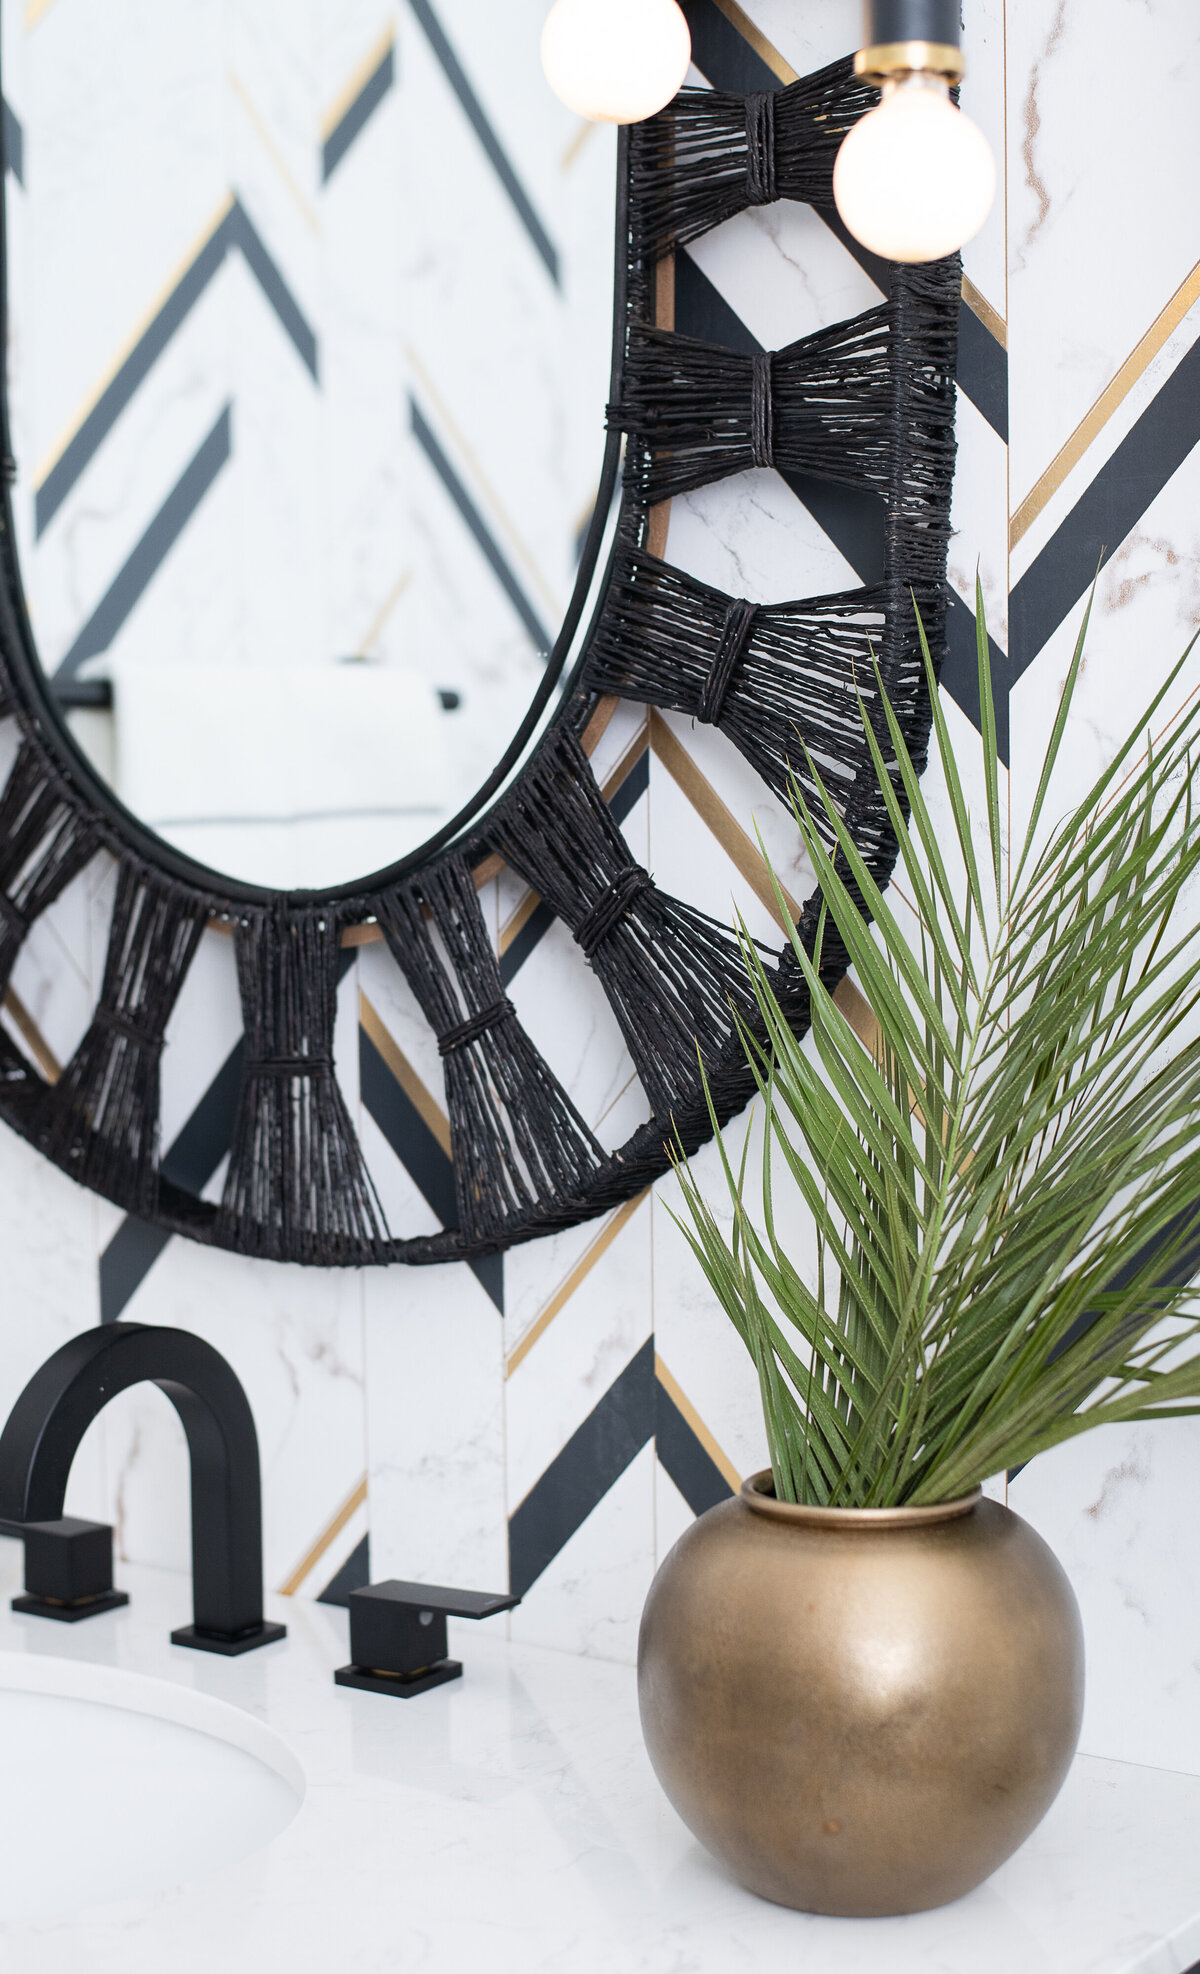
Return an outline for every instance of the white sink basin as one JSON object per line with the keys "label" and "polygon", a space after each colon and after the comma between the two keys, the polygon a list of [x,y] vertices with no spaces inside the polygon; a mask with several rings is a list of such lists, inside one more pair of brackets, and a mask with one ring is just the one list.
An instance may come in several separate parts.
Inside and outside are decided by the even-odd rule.
{"label": "white sink basin", "polygon": [[31,1654],[0,1653],[0,1912],[7,1918],[46,1917],[171,1887],[235,1861],[267,1843],[293,1820],[304,1794],[304,1774],[285,1743],[250,1715],[187,1688],[94,1665]]}

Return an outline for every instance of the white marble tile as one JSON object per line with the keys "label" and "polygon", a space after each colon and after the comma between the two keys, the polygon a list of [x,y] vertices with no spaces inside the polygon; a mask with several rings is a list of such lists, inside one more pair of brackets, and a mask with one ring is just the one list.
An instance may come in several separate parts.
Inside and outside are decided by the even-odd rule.
{"label": "white marble tile", "polygon": [[[656,1184],[653,1207],[655,1344],[662,1366],[686,1399],[726,1461],[742,1478],[768,1464],[768,1456],[757,1378],[751,1358],[705,1277],[673,1215],[686,1224],[687,1216],[677,1182],[671,1175]],[[726,1228],[732,1223],[729,1197],[716,1146],[704,1147],[692,1160],[692,1172],[718,1222]],[[747,1121],[739,1118],[726,1128],[726,1141],[735,1164],[739,1160]],[[762,1135],[756,1127],[750,1164],[753,1169]]]}
{"label": "white marble tile", "polygon": [[776,603],[860,587],[857,574],[791,490],[775,472],[756,469],[672,502],[666,556],[676,566],[705,582],[753,602]]}
{"label": "white marble tile", "polygon": [[948,556],[949,583],[975,613],[977,576],[983,590],[988,634],[1003,649],[1007,648],[1009,574],[1008,531],[1008,448],[962,390],[958,394],[957,425],[958,449],[951,514],[952,534]]}
{"label": "white marble tile", "polygon": [[[1139,525],[1100,571],[1084,660],[1054,793],[1056,814],[1082,798],[1191,641],[1200,617],[1200,541],[1195,522],[1195,503],[1200,487],[1200,459],[1193,453],[1148,508]],[[1085,603],[1079,601],[1017,684],[1012,697],[1014,813],[1028,814],[1045,745],[1084,616]],[[1200,671],[1193,656],[1155,721],[1158,732],[1193,690]]]}
{"label": "white marble tile", "polygon": [[1191,1511],[1200,1456],[1200,1426],[1194,1418],[1098,1429],[1038,1458],[1010,1483],[1009,1504],[1038,1530],[1064,1565],[1081,1606],[1087,1650],[1087,1692],[1081,1747],[1090,1754],[1200,1774],[1200,1574],[1194,1565],[1195,1519]]}
{"label": "white marble tile", "polygon": [[[326,1527],[366,1471],[362,1279],[355,1271],[318,1271],[251,1261],[177,1240],[170,1243],[124,1311],[126,1320],[164,1324],[200,1335],[230,1361],[248,1396],[258,1432],[263,1481],[265,1570],[269,1582],[283,1582]],[[189,1550],[188,1468],[182,1433],[170,1404],[156,1391],[138,1388],[115,1399],[104,1415],[106,1503],[90,1512],[117,1525],[121,1554],[132,1560],[186,1567]]]}
{"label": "white marble tile", "polygon": [[510,1634],[515,1644],[536,1644],[596,1658],[634,1664],[641,1613],[655,1570],[654,1486],[656,1464],[653,1445],[647,1444],[542,1574],[510,1619]]}
{"label": "white marble tile", "polygon": [[505,1590],[508,1581],[502,1319],[493,1301],[465,1263],[450,1267],[379,1270],[364,1276],[372,1574],[485,1590]]}
{"label": "white marble tile", "polygon": [[[618,1023],[600,984],[564,925],[556,921],[521,967],[508,988],[509,995],[547,1062],[606,1149],[622,1141],[628,1129],[619,1138],[614,1134],[615,1104],[629,1088],[634,1067]],[[628,1114],[624,1108],[619,1114],[623,1124]]]}
{"label": "white marble tile", "polygon": [[[544,1329],[533,1339],[538,1325],[554,1307],[559,1297],[549,1298],[533,1321],[509,1345],[511,1364],[505,1391],[507,1483],[510,1516],[622,1373],[649,1335],[651,1319],[646,1287],[651,1267],[650,1208],[645,1201],[625,1222]],[[524,1340],[527,1352],[517,1362],[517,1353]]]}
{"label": "white marble tile", "polygon": [[[1015,364],[1012,443],[1014,492],[1018,500],[1059,450],[1191,270],[1196,256],[1163,188],[1186,182],[1196,163],[1187,70],[1176,58],[1193,25],[1188,0],[1156,0],[1155,6],[1130,9],[1116,0],[1060,0],[1054,8],[1026,5],[1007,8],[1010,347]],[[1129,91],[1131,74],[1154,76],[1153,90]]]}
{"label": "white marble tile", "polygon": [[883,298],[879,289],[814,209],[789,200],[740,214],[689,245],[688,252],[714,287],[766,349],[779,350],[800,338],[877,306]]}

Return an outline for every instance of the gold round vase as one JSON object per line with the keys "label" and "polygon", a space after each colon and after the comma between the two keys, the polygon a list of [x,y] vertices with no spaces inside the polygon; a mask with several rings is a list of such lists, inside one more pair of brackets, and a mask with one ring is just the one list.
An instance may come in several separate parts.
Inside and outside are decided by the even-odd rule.
{"label": "gold round vase", "polygon": [[777,1503],[769,1471],[745,1482],[740,1495],[701,1516],[668,1555],[652,1586],[640,1630],[638,1677],[642,1726],[652,1763],[668,1798],[698,1839],[752,1891],[780,1904],[836,1916],[879,1916],[927,1910],[961,1897],[993,1872],[1036,1827],[1061,1787],[1078,1741],[1084,1688],[1082,1628],[1072,1589],[1052,1552],[1018,1515],[980,1496],[932,1508],[848,1511]]}

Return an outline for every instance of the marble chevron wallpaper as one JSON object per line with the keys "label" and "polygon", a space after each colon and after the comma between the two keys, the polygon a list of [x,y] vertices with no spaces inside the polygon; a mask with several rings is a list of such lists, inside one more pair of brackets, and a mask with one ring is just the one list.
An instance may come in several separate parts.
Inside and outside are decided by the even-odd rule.
{"label": "marble chevron wallpaper", "polygon": [[[134,131],[112,133],[112,186],[65,184],[39,170],[39,139],[75,87],[103,91],[105,64],[136,65],[143,36],[235,12],[189,0],[2,0],[5,134],[15,282],[10,327],[22,555],[42,647],[52,661],[228,633],[232,608],[267,611],[248,569],[235,593],[219,580],[231,510],[265,530],[323,416],[319,264],[326,239],[371,244],[411,74],[441,123],[446,169],[479,242],[479,283],[515,281],[527,295],[530,348],[561,351],[563,308],[590,334],[598,301],[553,276],[584,173],[602,187],[612,154],[548,104],[515,106],[492,88],[495,9],[456,0],[309,0],[331,23],[320,73],[297,80],[272,59],[272,4],[245,7],[261,31],[230,42],[223,88],[185,112],[227,122],[231,179],[197,199],[170,182],[119,260],[97,265],[87,208],[153,169]],[[387,1574],[525,1592],[514,1636],[627,1661],[655,1565],[683,1527],[765,1458],[752,1374],[669,1219],[669,1183],[605,1220],[476,1267],[334,1275],[273,1268],[167,1240],[90,1198],[9,1135],[0,1136],[0,1404],[7,1405],[49,1349],[86,1324],[123,1317],[196,1329],[229,1356],[251,1395],[263,1447],[268,1579],[301,1601]],[[1197,30],[1190,0],[966,0],[967,103],[1001,161],[1001,198],[965,261],[948,709],[964,738],[974,717],[974,590],[983,581],[1014,814],[1020,813],[1092,578],[1101,567],[1089,658],[1068,751],[1080,784],[1200,623],[1200,234],[1175,192],[1197,182],[1192,70]],[[1090,1652],[1087,1751],[1200,1772],[1200,1421],[1097,1434],[1018,1475],[1009,1496],[1059,1550],[1083,1602]],[[430,470],[424,513],[462,578],[464,646],[486,634],[526,662],[569,590],[573,535],[587,504],[588,417],[598,464],[602,405],[582,406],[569,472],[553,434],[506,475],[446,417],[448,380],[471,353],[470,321],[453,347],[413,351],[407,428]],[[769,931],[771,902],[753,831],[799,885],[784,823],[720,736],[626,706],[610,723],[595,759],[633,850],[668,888]],[[341,991],[339,1064],[393,1228],[435,1228],[453,1202],[437,1052],[393,966],[369,946],[350,956]],[[815,215],[787,206],[742,216],[679,258],[676,325],[746,348],[775,346],[872,303],[871,279]],[[674,562],[758,602],[838,588],[869,575],[867,546],[763,472],[675,503],[667,551]],[[489,903],[509,992],[595,1131],[614,1143],[645,1113],[611,1016],[562,931],[507,877]],[[155,1393],[126,1395],[93,1428],[72,1482],[72,1511],[114,1520],[125,1558],[181,1567],[187,1559],[186,1459],[175,1414]],[[239,1020],[229,942],[208,934],[169,1033],[163,1130],[174,1171],[194,1186],[219,1184]],[[856,44],[856,0],[688,0],[698,82],[761,89],[821,65]],[[68,1050],[92,1006],[109,900],[99,880],[70,890],[29,939],[3,1019],[50,1063]],[[362,523],[341,578],[367,633],[401,581],[394,540]],[[44,201],[78,211],[78,249],[52,291],[21,284],[19,257]],[[204,335],[222,289],[235,290],[242,351],[231,397]],[[555,141],[564,188],[542,215],[520,209],[525,166],[541,136]],[[363,418],[364,478],[379,436]]]}

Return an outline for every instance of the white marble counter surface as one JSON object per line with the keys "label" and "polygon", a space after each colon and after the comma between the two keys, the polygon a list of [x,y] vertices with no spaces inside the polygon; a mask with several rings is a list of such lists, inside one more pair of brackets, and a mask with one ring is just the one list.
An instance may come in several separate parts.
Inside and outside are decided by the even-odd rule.
{"label": "white marble counter surface", "polygon": [[190,1618],[190,1585],[164,1572],[121,1571],[132,1606],[73,1627],[15,1615],[7,1608],[21,1560],[17,1544],[0,1541],[0,1652],[46,1655],[134,1671],[216,1696],[268,1723],[297,1756],[308,1785],[299,1814],[271,1844],[236,1865],[159,1894],[31,1923],[0,1922],[0,1964],[7,1974],[150,1974],[291,1974],[291,1970],[392,1974],[727,1974],[797,1968],[808,1974],[1185,1974],[1200,1958],[1200,1777],[1082,1758],[1042,1829],[984,1888],[949,1909],[908,1919],[856,1923],[809,1917],[764,1904],[729,1881],[688,1834],[660,1793],[639,1740],[634,1673],[627,1668],[502,1642],[483,1626],[455,1625],[451,1648],[466,1661],[465,1679],[404,1703],[334,1688],[331,1672],[348,1657],[344,1611],[276,1600],[271,1611],[290,1625],[288,1641],[232,1661],[171,1647],[168,1629]]}

